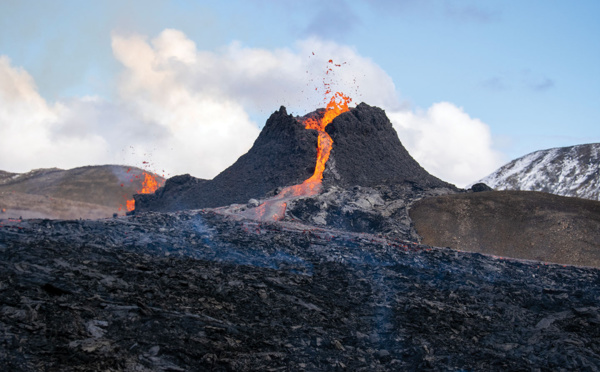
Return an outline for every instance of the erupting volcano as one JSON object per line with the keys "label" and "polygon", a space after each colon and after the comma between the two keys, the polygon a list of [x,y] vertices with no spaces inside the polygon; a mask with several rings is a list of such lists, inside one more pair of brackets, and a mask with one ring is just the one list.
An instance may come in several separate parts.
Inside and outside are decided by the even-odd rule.
{"label": "erupting volcano", "polygon": [[327,105],[324,113],[319,117],[310,117],[298,120],[304,125],[307,130],[318,130],[317,155],[315,169],[313,175],[300,184],[286,187],[280,191],[276,197],[269,199],[264,202],[257,208],[246,211],[243,215],[252,219],[265,220],[279,220],[284,218],[287,202],[294,198],[310,196],[314,195],[320,192],[325,166],[329,158],[332,147],[333,141],[329,134],[324,129],[339,115],[350,110],[348,106],[352,99],[340,92],[336,92],[331,98]]}
{"label": "erupting volcano", "polygon": [[262,220],[278,220],[284,218],[289,201],[317,195],[322,192],[323,185],[341,187],[409,184],[419,188],[454,188],[454,186],[440,180],[426,172],[408,153],[401,143],[395,130],[383,110],[361,103],[352,109],[348,106],[353,100],[341,92],[333,90],[331,80],[334,67],[339,67],[343,64],[335,64],[330,59],[323,83],[326,106],[302,117],[289,115],[283,106],[271,115],[251,149],[228,168],[211,180],[204,180],[185,175],[173,177],[153,194],[135,195],[135,211],[173,211],[191,209],[223,207],[234,204],[248,204],[248,210],[241,212],[244,217]]}

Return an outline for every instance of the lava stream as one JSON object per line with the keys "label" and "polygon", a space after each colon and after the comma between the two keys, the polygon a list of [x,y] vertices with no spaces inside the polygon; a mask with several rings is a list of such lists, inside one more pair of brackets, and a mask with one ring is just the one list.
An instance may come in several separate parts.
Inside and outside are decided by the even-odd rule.
{"label": "lava stream", "polygon": [[331,151],[333,142],[332,138],[325,131],[326,126],[333,121],[333,119],[342,113],[349,111],[348,104],[353,100],[340,92],[336,92],[331,98],[326,107],[326,110],[322,118],[318,119],[310,118],[306,119],[302,122],[306,129],[313,129],[318,131],[318,141],[317,156],[314,174],[301,184],[286,187],[275,197],[266,201],[258,207],[251,211],[247,211],[253,216],[251,218],[262,220],[281,220],[285,215],[285,209],[289,200],[295,198],[316,195],[320,190],[323,177],[323,173]]}
{"label": "lava stream", "polygon": [[[153,193],[161,186],[153,175],[144,171],[143,173],[144,179],[142,182],[142,189],[137,192],[137,194],[149,194]],[[135,199],[130,199],[126,201],[126,205],[127,211],[133,211],[135,208]]]}

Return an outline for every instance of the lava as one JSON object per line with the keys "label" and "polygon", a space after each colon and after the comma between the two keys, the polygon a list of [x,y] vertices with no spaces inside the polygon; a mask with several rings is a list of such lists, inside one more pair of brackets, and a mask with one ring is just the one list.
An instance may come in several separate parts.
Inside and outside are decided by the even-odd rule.
{"label": "lava", "polygon": [[[142,189],[137,191],[138,194],[148,194],[153,193],[161,186],[153,175],[144,171],[143,171],[144,179],[142,182]],[[133,211],[135,208],[135,199],[130,199],[126,201],[126,205],[127,211]]]}
{"label": "lava", "polygon": [[326,163],[328,160],[332,148],[333,140],[325,131],[326,126],[333,121],[333,119],[342,113],[349,111],[348,106],[352,99],[340,92],[336,92],[331,98],[322,117],[318,119],[312,118],[307,118],[302,122],[306,129],[318,130],[317,156],[314,174],[301,184],[286,187],[275,197],[266,201],[253,210],[248,212],[254,219],[263,220],[280,220],[284,218],[287,205],[285,201],[291,198],[316,195],[320,190]]}
{"label": "lava", "polygon": [[349,111],[348,104],[353,100],[340,92],[336,92],[331,98],[330,101],[327,105],[326,110],[322,118],[318,120],[311,118],[306,119],[303,123],[306,129],[314,129],[319,131],[317,160],[314,174],[308,179],[304,181],[304,184],[308,183],[321,182],[326,163],[329,157],[333,142],[330,136],[325,131],[325,127],[333,121],[333,119],[342,113]]}

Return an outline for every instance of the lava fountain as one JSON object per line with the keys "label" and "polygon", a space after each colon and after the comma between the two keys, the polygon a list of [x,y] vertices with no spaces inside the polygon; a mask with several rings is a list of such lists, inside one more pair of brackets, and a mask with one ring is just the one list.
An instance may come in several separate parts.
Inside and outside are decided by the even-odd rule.
{"label": "lava fountain", "polygon": [[[156,180],[155,176],[151,174],[143,171],[144,179],[142,182],[142,189],[137,191],[137,194],[149,194],[153,193],[161,186],[157,180]],[[126,201],[126,205],[127,211],[133,211],[135,208],[135,199],[130,199]]]}

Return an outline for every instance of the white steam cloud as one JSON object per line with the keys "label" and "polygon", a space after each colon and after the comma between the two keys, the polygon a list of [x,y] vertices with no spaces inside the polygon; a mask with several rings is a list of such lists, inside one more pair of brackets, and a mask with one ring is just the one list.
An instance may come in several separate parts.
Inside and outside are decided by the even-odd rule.
{"label": "white steam cloud", "polygon": [[427,111],[416,111],[392,112],[388,114],[403,144],[414,158],[419,161],[422,166],[438,177],[462,187],[477,180],[477,175],[489,173],[499,167],[503,162],[502,154],[492,149],[492,139],[489,127],[478,119],[472,118],[460,108],[447,102],[433,104]]}
{"label": "white steam cloud", "polygon": [[[353,48],[313,38],[298,42],[294,47],[271,50],[246,47],[233,43],[215,52],[200,50],[182,31],[167,29],[151,40],[139,35],[112,34],[113,55],[124,66],[117,82],[118,92],[116,100],[108,101],[95,97],[83,97],[50,104],[39,95],[32,78],[26,71],[11,65],[8,58],[0,56],[0,169],[20,172],[35,168],[55,166],[65,168],[91,164],[126,163],[137,165],[150,156],[159,171],[163,169],[170,175],[189,173],[198,177],[211,178],[231,164],[251,147],[265,118],[281,105],[287,106],[289,112],[301,115],[323,105],[323,79],[332,84],[332,89],[349,94],[357,104],[362,101],[385,109],[409,152],[432,174],[461,186],[487,175],[501,164],[501,157],[492,148],[491,135],[487,125],[450,103],[437,103],[424,112],[410,110],[400,99],[391,78],[371,60],[360,55]],[[327,63],[331,58],[340,68]],[[326,75],[326,67],[333,67],[333,71]],[[259,124],[250,118],[260,118]]]}

